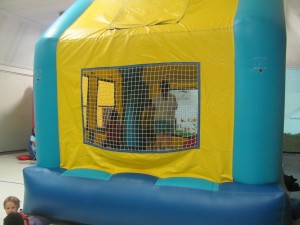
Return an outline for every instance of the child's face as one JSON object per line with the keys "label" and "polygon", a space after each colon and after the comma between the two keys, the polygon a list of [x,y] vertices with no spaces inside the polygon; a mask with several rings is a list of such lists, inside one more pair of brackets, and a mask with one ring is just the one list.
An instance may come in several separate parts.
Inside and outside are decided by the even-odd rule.
{"label": "child's face", "polygon": [[18,209],[15,203],[9,201],[9,202],[6,203],[5,208],[6,214],[12,213],[16,213]]}

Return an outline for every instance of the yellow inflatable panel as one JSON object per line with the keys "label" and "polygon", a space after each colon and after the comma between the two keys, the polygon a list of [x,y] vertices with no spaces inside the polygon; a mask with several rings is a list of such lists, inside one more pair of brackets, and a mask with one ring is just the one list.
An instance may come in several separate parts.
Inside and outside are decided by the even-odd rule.
{"label": "yellow inflatable panel", "polygon": [[[113,174],[125,172],[132,172],[150,174],[161,178],[172,177],[195,177],[217,182],[232,181],[232,161],[234,117],[234,55],[233,22],[237,5],[237,0],[230,1],[226,0],[185,0],[147,1],[129,0],[125,1],[109,0],[96,0],[77,21],[66,30],[59,40],[57,52],[59,130],[61,162],[61,167],[68,169],[82,168],[99,169]],[[161,79],[152,79],[151,71],[157,71],[156,66],[163,70],[164,66],[178,64],[180,68],[185,68],[185,63],[192,64],[198,76],[191,77],[190,82],[181,83],[180,78],[185,75],[177,74],[171,81],[171,89],[178,90],[192,89],[196,87],[199,92],[199,109],[196,127],[200,138],[198,147],[186,149],[181,148],[175,151],[123,151],[111,150],[101,147],[101,143],[86,143],[89,135],[88,128],[99,132],[93,133],[95,140],[104,140],[108,136],[101,130],[104,126],[104,120],[97,120],[98,117],[104,118],[106,111],[98,105],[104,104],[106,108],[115,108],[121,118],[123,126],[129,126],[124,106],[124,99],[125,91],[121,84],[125,78],[119,70],[139,64],[143,69],[141,80],[149,86],[149,96],[153,99],[157,92],[160,80],[165,79],[168,75],[161,72]],[[181,146],[185,141],[184,137],[174,137],[172,141]],[[97,98],[93,106],[90,93],[94,92]],[[99,90],[105,90],[104,98]],[[116,97],[112,93],[119,93]]]}

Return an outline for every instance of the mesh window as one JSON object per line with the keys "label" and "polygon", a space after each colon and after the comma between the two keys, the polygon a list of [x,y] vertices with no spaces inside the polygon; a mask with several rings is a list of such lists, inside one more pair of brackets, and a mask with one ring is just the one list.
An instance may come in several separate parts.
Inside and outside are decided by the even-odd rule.
{"label": "mesh window", "polygon": [[116,151],[151,152],[163,152],[176,151],[199,147],[200,103],[200,67],[199,63],[163,63],[161,64],[135,65],[107,68],[87,68],[82,70],[82,80],[81,84],[82,96],[82,106],[84,133],[84,143],[92,145],[104,149]]}

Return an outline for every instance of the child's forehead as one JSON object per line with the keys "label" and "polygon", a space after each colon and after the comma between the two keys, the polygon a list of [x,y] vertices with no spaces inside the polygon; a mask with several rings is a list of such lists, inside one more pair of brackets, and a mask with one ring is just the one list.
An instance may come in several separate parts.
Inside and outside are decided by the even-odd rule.
{"label": "child's forehead", "polygon": [[18,205],[14,202],[12,201],[7,201],[5,205],[8,206],[14,205],[14,206]]}

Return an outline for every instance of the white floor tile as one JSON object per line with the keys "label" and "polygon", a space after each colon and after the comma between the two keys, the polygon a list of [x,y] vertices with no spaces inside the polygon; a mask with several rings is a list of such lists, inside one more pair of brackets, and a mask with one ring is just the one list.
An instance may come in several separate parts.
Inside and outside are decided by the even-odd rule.
{"label": "white floor tile", "polygon": [[34,165],[36,163],[33,161],[21,161],[16,158],[16,156],[23,154],[27,154],[22,152],[23,153],[17,153],[6,155],[0,155],[0,193],[1,207],[2,205],[0,212],[0,224],[2,225],[3,224],[3,220],[6,215],[5,211],[3,208],[3,202],[5,198],[12,195],[17,197],[21,200],[21,205],[23,204],[24,190],[23,175],[22,170],[23,172],[23,168]]}

